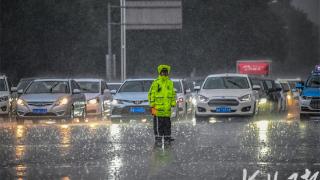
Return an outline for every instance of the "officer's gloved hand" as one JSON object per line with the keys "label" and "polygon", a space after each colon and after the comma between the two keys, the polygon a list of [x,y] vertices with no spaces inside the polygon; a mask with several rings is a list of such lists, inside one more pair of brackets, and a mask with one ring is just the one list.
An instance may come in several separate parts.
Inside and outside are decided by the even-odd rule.
{"label": "officer's gloved hand", "polygon": [[151,113],[154,117],[155,116],[157,111],[155,107],[152,107],[151,109]]}

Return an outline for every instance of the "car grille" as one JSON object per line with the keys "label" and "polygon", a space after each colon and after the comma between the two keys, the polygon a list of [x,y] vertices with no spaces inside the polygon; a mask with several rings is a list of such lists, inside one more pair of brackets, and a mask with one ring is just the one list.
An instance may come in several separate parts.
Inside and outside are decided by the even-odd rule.
{"label": "car grille", "polygon": [[133,104],[138,104],[136,105],[148,102],[148,100],[133,100],[135,101],[127,100],[122,100],[123,102]]}
{"label": "car grille", "polygon": [[210,106],[225,106],[223,105],[228,106],[238,106],[239,104],[239,102],[237,100],[233,99],[213,99],[209,101],[208,104]]}
{"label": "car grille", "polygon": [[42,116],[53,116],[53,117],[57,115],[55,113],[47,112],[49,113],[40,114],[29,112],[31,113],[26,113],[25,116],[31,116],[29,117],[36,116],[40,117],[39,116],[41,117]]}
{"label": "car grille", "polygon": [[315,97],[317,98],[312,98],[310,105],[313,109],[320,109],[320,98]]}
{"label": "car grille", "polygon": [[31,106],[49,106],[53,104],[53,102],[28,102],[28,105]]}

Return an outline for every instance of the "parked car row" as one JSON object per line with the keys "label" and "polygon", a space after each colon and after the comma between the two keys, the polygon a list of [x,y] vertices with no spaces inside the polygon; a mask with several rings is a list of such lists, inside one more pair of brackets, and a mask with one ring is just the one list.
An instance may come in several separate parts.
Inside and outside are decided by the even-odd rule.
{"label": "parked car row", "polygon": [[12,115],[20,123],[22,123],[26,120],[32,120],[33,122],[37,122],[41,119],[52,119],[70,121],[74,118],[79,118],[80,121],[84,121],[88,117],[110,117],[111,113],[111,103],[113,98],[106,82],[101,79],[80,79],[36,78],[25,78],[21,79],[17,86],[10,88],[7,76],[3,75],[0,78],[0,115],[7,117]]}
{"label": "parked car row", "polygon": [[[130,79],[126,80],[122,83],[107,83],[102,79],[84,79],[86,78],[72,79],[34,78],[27,78],[21,79],[17,87],[12,87],[10,92],[9,84],[6,76],[0,76],[0,114],[9,115],[10,113],[14,114],[18,122],[23,123],[25,119],[30,119],[36,122],[40,119],[53,119],[70,121],[74,118],[78,118],[82,121],[89,117],[106,117],[112,120],[123,119],[151,119],[150,109],[148,101],[148,92],[154,79],[150,78],[136,79]],[[207,76],[205,79],[196,79],[196,81],[187,81],[183,79],[172,79],[177,96],[176,95],[177,106],[172,109],[172,117],[176,119],[186,119],[194,113],[197,119],[213,116],[253,116],[259,113],[281,112],[285,112],[288,106],[294,104],[294,99],[298,98],[297,94],[298,90],[292,86],[295,80],[283,79],[274,80],[269,78],[257,77],[241,74],[216,74]]]}

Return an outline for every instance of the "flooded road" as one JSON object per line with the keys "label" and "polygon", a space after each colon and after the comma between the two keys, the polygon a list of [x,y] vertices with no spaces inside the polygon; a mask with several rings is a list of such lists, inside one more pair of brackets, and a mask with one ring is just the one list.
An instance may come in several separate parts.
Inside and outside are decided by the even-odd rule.
{"label": "flooded road", "polygon": [[193,119],[182,121],[174,121],[173,126],[173,135],[175,140],[171,145],[155,146],[151,122],[141,122],[133,121],[118,123],[113,123],[109,121],[90,121],[85,123],[59,124],[52,122],[41,122],[37,125],[27,121],[24,125],[18,125],[14,122],[1,121],[0,132],[0,179],[60,179],[64,180],[75,179],[215,179],[249,179],[249,176],[255,176],[255,179],[268,179],[268,177],[280,179],[305,175],[305,169],[310,170],[309,176],[314,175],[320,168],[320,118],[314,118],[307,121],[301,121],[295,112],[278,115],[262,115],[251,119],[241,118],[213,119],[203,122],[197,122]]}

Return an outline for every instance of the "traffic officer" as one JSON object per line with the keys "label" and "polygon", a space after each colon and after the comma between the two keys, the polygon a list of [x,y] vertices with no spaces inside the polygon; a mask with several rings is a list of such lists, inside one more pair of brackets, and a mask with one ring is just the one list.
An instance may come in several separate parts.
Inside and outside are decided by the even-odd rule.
{"label": "traffic officer", "polygon": [[175,93],[173,82],[169,79],[169,75],[171,67],[167,65],[159,65],[158,68],[159,77],[153,82],[150,88],[148,95],[148,100],[151,107],[151,112],[154,117],[154,131],[156,143],[162,142],[163,137],[166,144],[174,140],[171,136],[171,108],[176,106],[176,91]]}

